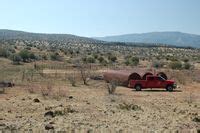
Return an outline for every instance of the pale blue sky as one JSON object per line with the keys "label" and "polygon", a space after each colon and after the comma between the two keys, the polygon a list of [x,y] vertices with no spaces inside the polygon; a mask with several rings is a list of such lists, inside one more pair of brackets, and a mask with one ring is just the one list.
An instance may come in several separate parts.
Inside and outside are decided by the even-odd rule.
{"label": "pale blue sky", "polygon": [[91,37],[98,36],[117,35],[121,34],[136,33],[140,33],[158,31],[178,31],[197,34],[200,34],[200,0],[0,0],[0,29],[7,29],[20,30],[32,32],[51,33],[65,33]]}

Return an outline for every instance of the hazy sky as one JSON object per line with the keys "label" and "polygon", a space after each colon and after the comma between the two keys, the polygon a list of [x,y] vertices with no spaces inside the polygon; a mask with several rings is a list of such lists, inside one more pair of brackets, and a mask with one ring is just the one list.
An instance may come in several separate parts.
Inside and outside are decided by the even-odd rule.
{"label": "hazy sky", "polygon": [[114,35],[132,33],[140,33],[158,31],[178,31],[197,34],[200,34],[200,0],[0,0],[0,29],[5,29],[22,30],[31,32],[54,33],[66,33],[89,37],[100,36]]}

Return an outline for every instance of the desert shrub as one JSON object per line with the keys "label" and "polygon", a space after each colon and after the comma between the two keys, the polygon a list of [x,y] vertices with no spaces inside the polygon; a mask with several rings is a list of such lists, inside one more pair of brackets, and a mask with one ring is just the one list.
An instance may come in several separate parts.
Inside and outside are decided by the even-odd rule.
{"label": "desert shrub", "polygon": [[170,63],[170,68],[173,69],[182,69],[182,63],[178,61],[175,61]]}
{"label": "desert shrub", "polygon": [[13,61],[13,64],[19,65],[22,60],[21,56],[17,55],[19,54],[15,54],[11,56],[11,60]]}
{"label": "desert shrub", "polygon": [[63,110],[67,113],[72,113],[79,112],[71,107],[73,106],[66,106],[68,107]]}
{"label": "desert shrub", "polygon": [[0,94],[4,94],[5,92],[5,88],[4,87],[0,87]]}
{"label": "desert shrub", "polygon": [[[193,118],[192,121],[200,123],[200,116],[197,116]],[[200,130],[196,131],[199,132]]]}
{"label": "desert shrub", "polygon": [[124,103],[120,104],[119,105],[119,109],[131,111],[131,110],[138,111],[143,110],[140,106],[132,104]]}
{"label": "desert shrub", "polygon": [[118,85],[118,82],[116,81],[111,81],[111,82],[107,84],[107,89],[109,94],[114,94]]}
{"label": "desert shrub", "polygon": [[21,50],[18,54],[21,58],[23,62],[27,62],[32,60],[36,60],[37,59],[35,55],[34,54],[34,53],[27,51],[29,50],[23,49],[25,50]]}
{"label": "desert shrub", "polygon": [[190,92],[187,97],[185,101],[189,104],[193,103],[195,98],[192,93],[193,92]]}
{"label": "desert shrub", "polygon": [[107,66],[108,65],[108,61],[106,60],[104,60],[100,63],[104,66]]}
{"label": "desert shrub", "polygon": [[54,52],[56,53],[52,53],[50,56],[50,59],[53,61],[62,61],[62,57],[58,54],[60,53]]}
{"label": "desert shrub", "polygon": [[49,92],[50,93],[46,88],[41,87],[41,93],[43,97],[49,96]]}
{"label": "desert shrub", "polygon": [[30,53],[29,56],[30,59],[36,60],[38,58],[34,55],[36,54]]}
{"label": "desert shrub", "polygon": [[98,59],[98,54],[93,54],[93,57],[96,59]]}
{"label": "desert shrub", "polygon": [[76,81],[75,76],[69,76],[68,79],[71,85],[75,87],[76,85]]}
{"label": "desert shrub", "polygon": [[48,82],[47,85],[43,86],[40,87],[40,91],[41,95],[45,98],[49,97],[54,99],[58,100],[63,97],[66,97],[68,93],[66,88],[62,88],[58,87],[60,88],[54,88],[56,87],[52,84],[54,83]]}
{"label": "desert shrub", "polygon": [[191,68],[191,64],[187,62],[184,64],[184,69],[190,70],[189,69]]}
{"label": "desert shrub", "polygon": [[94,57],[91,56],[87,57],[87,61],[86,59],[87,63],[95,63],[96,62]]}
{"label": "desert shrub", "polygon": [[8,49],[0,47],[0,57],[3,57],[8,58],[11,54]]}
{"label": "desert shrub", "polygon": [[124,65],[128,65],[127,66],[131,64],[130,60],[128,59],[126,59],[124,63],[126,64]]}
{"label": "desert shrub", "polygon": [[29,46],[26,47],[27,50],[31,50],[31,47]]}
{"label": "desert shrub", "polygon": [[100,56],[98,59],[99,62],[101,63],[105,60],[104,57]]}
{"label": "desert shrub", "polygon": [[189,62],[189,59],[185,58],[182,60],[186,63]]}
{"label": "desert shrub", "polygon": [[111,55],[108,56],[108,60],[112,62],[116,62],[117,61],[117,57],[111,54]]}
{"label": "desert shrub", "polygon": [[14,54],[15,53],[16,53],[15,49],[13,48],[9,48],[10,53]]}
{"label": "desert shrub", "polygon": [[31,93],[35,93],[35,90],[33,85],[29,84],[27,87],[28,92]]}
{"label": "desert shrub", "polygon": [[164,63],[160,61],[153,61],[152,66],[155,68],[162,68],[164,65]]}
{"label": "desert shrub", "polygon": [[48,56],[45,54],[43,55],[42,56],[43,61],[44,60],[48,60]]}
{"label": "desert shrub", "polygon": [[128,66],[129,65],[133,66],[137,66],[139,63],[139,58],[137,57],[132,57],[128,56],[130,57],[125,58],[125,62],[124,63]]}
{"label": "desert shrub", "polygon": [[98,59],[99,63],[100,63],[105,66],[109,63],[108,62],[104,57],[100,56]]}
{"label": "desert shrub", "polygon": [[27,62],[27,61],[29,58],[30,52],[27,50],[23,50],[19,52],[19,56],[22,58],[23,62]]}
{"label": "desert shrub", "polygon": [[67,95],[67,90],[62,88],[61,90],[60,86],[57,90],[51,93],[51,96],[57,100],[61,99],[62,97],[66,97]]}
{"label": "desert shrub", "polygon": [[176,57],[167,55],[166,60],[169,60],[173,62],[179,61],[178,60]]}
{"label": "desert shrub", "polygon": [[55,116],[61,116],[65,115],[65,110],[55,110],[54,113]]}
{"label": "desert shrub", "polygon": [[83,57],[82,60],[84,63],[95,63],[96,61],[94,57],[90,56],[86,57]]}
{"label": "desert shrub", "polygon": [[137,57],[132,57],[131,59],[132,65],[137,66],[139,63],[139,58]]}
{"label": "desert shrub", "polygon": [[82,60],[85,64],[87,61],[87,57],[82,57]]}
{"label": "desert shrub", "polygon": [[52,83],[48,82],[50,83],[47,83],[46,87],[40,87],[41,91],[41,93],[43,97],[50,96],[50,94],[51,94],[53,90],[53,86]]}
{"label": "desert shrub", "polygon": [[81,78],[84,84],[84,85],[88,85],[88,81],[90,80],[88,80],[90,76],[90,70],[88,70],[87,66],[88,68],[88,66],[81,63],[77,63],[78,68],[77,66],[77,68],[80,73]]}

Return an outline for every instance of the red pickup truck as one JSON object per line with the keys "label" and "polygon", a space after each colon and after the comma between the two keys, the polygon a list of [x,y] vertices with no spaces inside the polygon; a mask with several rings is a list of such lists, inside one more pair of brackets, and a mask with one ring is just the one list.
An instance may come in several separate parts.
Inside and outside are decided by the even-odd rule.
{"label": "red pickup truck", "polygon": [[175,81],[171,80],[166,80],[160,76],[156,76],[150,75],[151,76],[147,76],[146,79],[147,80],[130,80],[129,83],[129,87],[131,88],[135,88],[137,92],[138,91],[141,91],[142,89],[151,88],[166,88],[167,91],[173,91],[176,87]]}

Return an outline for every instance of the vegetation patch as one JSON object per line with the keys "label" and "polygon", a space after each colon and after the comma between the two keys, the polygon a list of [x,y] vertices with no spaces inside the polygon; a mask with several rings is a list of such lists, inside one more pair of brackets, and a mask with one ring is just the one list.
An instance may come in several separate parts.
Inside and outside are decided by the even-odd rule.
{"label": "vegetation patch", "polygon": [[132,104],[124,103],[121,104],[120,103],[118,108],[122,110],[126,110],[131,111],[131,110],[136,111],[143,111],[143,110],[140,106]]}
{"label": "vegetation patch", "polygon": [[200,123],[200,116],[193,118],[192,121]]}

